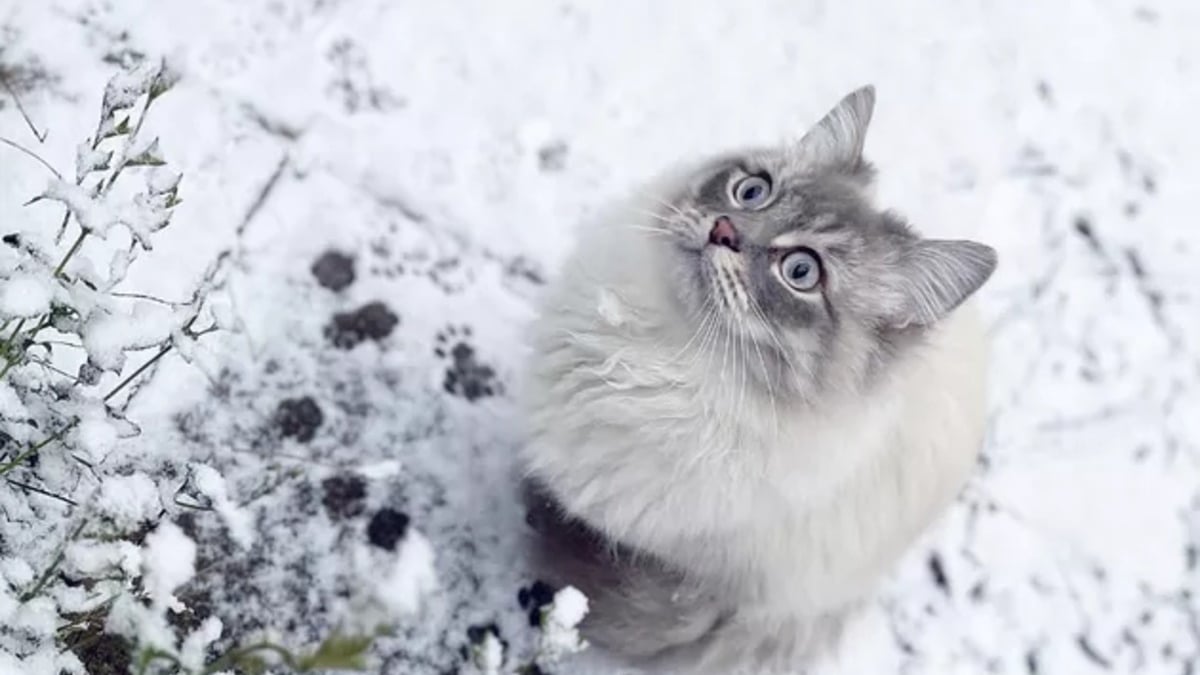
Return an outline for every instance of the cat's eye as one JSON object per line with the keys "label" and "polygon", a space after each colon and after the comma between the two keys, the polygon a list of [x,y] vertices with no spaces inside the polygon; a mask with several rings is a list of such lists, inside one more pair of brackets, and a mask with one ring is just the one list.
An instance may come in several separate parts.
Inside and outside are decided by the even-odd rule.
{"label": "cat's eye", "polygon": [[749,210],[761,208],[767,201],[771,195],[772,186],[768,174],[756,174],[743,177],[732,186],[731,194],[734,202],[737,206]]}
{"label": "cat's eye", "polygon": [[814,290],[821,281],[821,268],[819,259],[815,252],[807,249],[797,249],[784,256],[779,263],[779,271],[784,281],[793,289],[804,292]]}

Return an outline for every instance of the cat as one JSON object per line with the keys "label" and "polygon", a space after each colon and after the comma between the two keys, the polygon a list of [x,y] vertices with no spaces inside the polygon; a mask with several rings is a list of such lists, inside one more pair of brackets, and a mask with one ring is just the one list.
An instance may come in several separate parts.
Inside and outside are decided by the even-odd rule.
{"label": "cat", "polygon": [[548,289],[540,315],[533,323],[524,399],[529,440],[522,452],[525,497],[538,571],[552,584],[572,584],[591,598],[582,633],[591,642],[636,664],[695,673],[777,672],[812,664],[834,644],[844,622],[912,542],[955,497],[978,459],[984,432],[987,344],[971,299],[998,265],[995,250],[979,242],[922,238],[897,214],[872,205],[873,166],[862,157],[865,136],[875,103],[870,85],[847,96],[796,142],[729,153],[674,168],[581,234],[577,247]]}

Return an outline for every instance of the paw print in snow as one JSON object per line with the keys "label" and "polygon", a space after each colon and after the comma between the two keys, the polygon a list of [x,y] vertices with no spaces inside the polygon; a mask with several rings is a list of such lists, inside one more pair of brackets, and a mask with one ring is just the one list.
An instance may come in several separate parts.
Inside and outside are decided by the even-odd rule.
{"label": "paw print in snow", "polygon": [[471,328],[450,326],[436,336],[435,354],[440,358],[450,359],[443,381],[443,388],[447,393],[464,398],[471,402],[500,393],[502,389],[493,368],[478,361],[475,349],[468,342],[472,335]]}
{"label": "paw print in snow", "polygon": [[399,317],[388,308],[384,303],[376,301],[367,304],[354,311],[335,314],[331,322],[326,325],[324,333],[326,337],[335,347],[348,350],[369,339],[379,341],[390,335],[399,322]]}

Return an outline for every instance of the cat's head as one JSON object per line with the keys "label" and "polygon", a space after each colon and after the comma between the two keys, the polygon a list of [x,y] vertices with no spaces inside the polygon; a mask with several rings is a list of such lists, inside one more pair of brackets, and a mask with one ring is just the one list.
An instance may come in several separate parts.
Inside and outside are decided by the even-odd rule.
{"label": "cat's head", "polygon": [[863,146],[874,103],[874,90],[869,86],[851,93],[794,144],[720,156],[691,173],[672,194],[654,195],[662,203],[649,227],[666,248],[671,284],[698,337],[716,332],[751,362],[772,360],[774,370],[782,364],[809,377],[859,381],[945,318],[986,282],[997,264],[995,250],[978,242],[921,238],[898,214],[876,209],[867,193],[874,171],[862,158]]}

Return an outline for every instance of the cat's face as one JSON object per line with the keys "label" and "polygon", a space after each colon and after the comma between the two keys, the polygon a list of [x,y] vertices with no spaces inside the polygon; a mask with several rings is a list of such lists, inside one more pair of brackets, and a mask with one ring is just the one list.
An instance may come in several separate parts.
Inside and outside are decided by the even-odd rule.
{"label": "cat's face", "polygon": [[889,355],[949,314],[987,280],[997,263],[993,249],[975,242],[922,239],[896,214],[876,210],[866,194],[872,171],[862,158],[863,142],[874,99],[873,89],[864,88],[849,95],[798,142],[789,146],[727,155],[705,163],[675,194],[667,195],[654,225],[668,251],[670,281],[699,338],[715,333],[746,359],[763,361],[763,372],[786,366],[796,375],[818,380],[841,368],[838,377],[854,380],[885,364]]}

